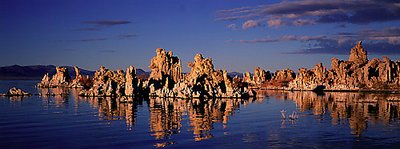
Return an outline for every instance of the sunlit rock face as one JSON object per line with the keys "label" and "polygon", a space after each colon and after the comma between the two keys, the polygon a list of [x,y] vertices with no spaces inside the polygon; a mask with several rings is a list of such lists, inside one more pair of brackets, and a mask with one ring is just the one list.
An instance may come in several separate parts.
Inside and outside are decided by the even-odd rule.
{"label": "sunlit rock face", "polygon": [[93,79],[93,86],[88,90],[84,90],[79,94],[82,96],[120,96],[124,94],[125,84],[125,75],[123,71],[122,70],[118,70],[115,72],[107,69],[103,66],[101,66],[100,69],[95,72]]}
{"label": "sunlit rock face", "polygon": [[46,73],[43,77],[40,83],[39,82],[37,86],[40,88],[43,88],[50,87],[50,80],[51,80],[48,73]]}
{"label": "sunlit rock face", "polygon": [[71,77],[69,76],[68,69],[65,67],[56,67],[56,74],[52,76],[52,77],[50,80],[49,74],[45,74],[41,81],[38,85],[39,88],[44,88],[61,87],[68,87],[69,84],[71,80]]}
{"label": "sunlit rock face", "polygon": [[218,82],[223,81],[223,72],[214,70],[214,66],[211,58],[205,58],[200,54],[196,54],[193,62],[188,62],[188,66],[191,70],[185,77],[185,78],[188,83],[188,85],[192,87],[193,91],[193,95],[194,97],[198,97],[203,96],[212,97],[213,93],[213,87],[217,86]]}
{"label": "sunlit rock face", "polygon": [[151,69],[149,80],[155,82],[160,83],[161,86],[165,85],[166,81],[172,83],[170,87],[176,82],[180,81],[182,77],[182,73],[180,61],[178,57],[174,56],[173,55],[172,51],[167,52],[163,49],[159,48],[157,49],[156,50],[156,56],[152,58],[150,64],[149,68]]}
{"label": "sunlit rock face", "polygon": [[332,58],[331,65],[331,69],[327,70],[320,63],[311,70],[303,68],[298,71],[296,79],[292,81],[287,89],[302,90],[314,90],[318,88],[328,90],[395,90],[400,88],[399,75],[400,77],[400,63],[391,61],[388,57],[385,57],[381,60],[377,58],[373,58],[372,60],[368,60],[367,53],[364,49],[360,41],[356,46],[351,49],[349,59],[348,61],[339,60],[336,58]]}
{"label": "sunlit rock face", "polygon": [[268,71],[266,71],[260,68],[261,67],[257,67],[254,69],[254,73],[253,80],[255,85],[259,85],[263,83],[263,82],[271,79],[272,77],[270,72]]}
{"label": "sunlit rock face", "polygon": [[23,89],[19,89],[15,87],[14,87],[10,89],[9,90],[8,92],[4,94],[0,94],[0,95],[5,96],[30,96],[31,94],[27,92],[22,90]]}
{"label": "sunlit rock face", "polygon": [[172,52],[165,53],[165,50],[161,49],[156,49],[157,55],[153,58],[149,67],[152,71],[146,86],[148,89],[150,96],[168,97],[189,98],[205,98],[228,97],[239,97],[253,95],[253,92],[249,91],[247,87],[247,83],[242,82],[241,78],[232,78],[228,76],[226,70],[215,70],[213,63],[211,58],[205,58],[200,54],[196,54],[193,62],[189,62],[188,65],[191,71],[184,76],[182,76],[180,63],[177,57],[172,56]]}
{"label": "sunlit rock face", "polygon": [[196,54],[193,62],[189,62],[188,66],[191,70],[185,77],[186,81],[191,89],[193,97],[198,97],[202,98],[203,97],[207,98],[224,97],[235,97],[252,96],[254,92],[249,91],[247,83],[243,82],[240,78],[237,77],[233,78],[229,77],[226,70],[215,70],[213,63],[211,58],[205,58],[200,54]]}
{"label": "sunlit rock face", "polygon": [[296,74],[293,70],[287,69],[278,70],[273,74],[258,67],[255,67],[253,77],[248,71],[243,75],[243,79],[236,77],[231,79],[226,70],[215,70],[212,59],[210,58],[205,58],[200,54],[196,54],[193,61],[188,63],[190,70],[187,74],[182,74],[181,62],[179,58],[173,55],[172,51],[167,52],[160,48],[156,49],[156,55],[152,58],[149,66],[151,73],[147,80],[141,81],[136,75],[136,69],[132,66],[127,69],[126,73],[121,70],[113,71],[109,70],[102,66],[96,72],[93,78],[84,77],[80,74],[79,69],[75,66],[76,77],[71,81],[67,68],[61,67],[57,67],[55,76],[50,77],[47,73],[37,87],[63,87],[82,88],[86,89],[81,92],[80,96],[148,96],[190,98],[248,97],[249,96],[255,96],[253,89],[272,89],[295,90],[394,90],[400,89],[400,62],[395,62],[386,57],[381,60],[377,58],[368,61],[367,53],[364,49],[361,41],[350,50],[350,55],[348,60],[340,60],[336,58],[332,58],[331,63],[331,69],[329,70],[320,63],[311,69],[299,68]]}
{"label": "sunlit rock face", "polygon": [[271,80],[272,76],[273,75],[269,72],[271,71],[266,71],[259,67],[255,67],[253,76],[252,78],[250,72],[248,72],[244,73],[243,78],[243,82],[245,82],[249,84],[249,85],[254,87],[258,87],[266,81],[267,81]]}
{"label": "sunlit rock face", "polygon": [[155,96],[170,97],[174,97],[176,93],[172,90],[176,85],[181,84],[178,86],[184,86],[180,83],[179,83],[182,78],[182,70],[180,61],[178,57],[173,55],[172,51],[167,52],[161,48],[156,48],[156,56],[151,59],[149,67],[151,70],[150,76],[147,82],[144,83],[143,88],[148,91],[150,95]]}
{"label": "sunlit rock face", "polygon": [[[229,77],[226,70],[215,70],[211,58],[203,58],[202,54],[198,54],[194,57],[194,61],[189,63],[188,67],[192,70],[184,76],[181,71],[181,66],[179,58],[173,55],[171,51],[167,53],[164,49],[157,48],[156,51],[156,55],[151,61],[149,67],[152,71],[148,80],[142,82],[136,75],[136,69],[132,66],[129,67],[125,73],[121,70],[117,70],[116,72],[109,70],[102,66],[96,71],[92,80],[93,84],[90,89],[84,90],[79,94],[82,96],[100,96],[104,97],[115,96],[133,96],[138,95],[143,96],[147,95],[151,96],[166,97],[189,98],[206,98],[229,97],[245,97],[254,96],[255,92],[247,88],[248,84],[237,77],[233,78]],[[262,74],[258,74],[258,80],[265,75],[263,71]],[[129,98],[120,98],[124,100]]]}
{"label": "sunlit rock face", "polygon": [[328,75],[326,68],[320,63],[321,64],[317,64],[313,69],[309,70],[308,70],[305,68],[301,68],[299,69],[295,79],[293,80],[289,83],[289,87],[290,89],[299,90],[313,90],[317,89],[319,85],[324,84],[330,80],[327,79]]}
{"label": "sunlit rock face", "polygon": [[70,87],[75,88],[83,88],[83,86],[80,81],[81,77],[82,79],[83,77],[80,73],[79,68],[75,66],[74,68],[76,76],[75,74],[75,77],[70,84]]}
{"label": "sunlit rock face", "polygon": [[261,88],[264,89],[287,89],[290,82],[295,79],[296,75],[294,71],[289,69],[281,69],[283,70],[278,70],[273,74],[271,79],[263,82],[261,85]]}
{"label": "sunlit rock face", "polygon": [[368,62],[367,53],[364,49],[362,45],[362,41],[358,42],[356,46],[351,49],[350,54],[348,61],[352,62],[356,64],[364,64]]}
{"label": "sunlit rock face", "polygon": [[398,89],[400,84],[399,83],[399,62],[395,62],[391,61],[388,57],[384,57],[382,61],[377,58],[370,60],[367,59],[367,52],[363,48],[360,41],[355,47],[351,49],[349,61],[343,61],[335,59],[332,60],[332,74],[330,77],[334,81],[327,85],[327,89],[336,90],[373,89],[373,90],[390,89]]}
{"label": "sunlit rock face", "polygon": [[139,80],[136,75],[136,68],[132,66],[130,66],[129,68],[128,66],[126,73],[125,78],[126,76],[125,83],[125,95],[128,96],[134,96],[139,93]]}
{"label": "sunlit rock face", "polygon": [[92,85],[92,81],[89,76],[82,76],[80,73],[80,71],[78,67],[76,66],[74,66],[75,74],[76,74],[74,79],[73,79],[69,85],[70,88],[90,88]]}

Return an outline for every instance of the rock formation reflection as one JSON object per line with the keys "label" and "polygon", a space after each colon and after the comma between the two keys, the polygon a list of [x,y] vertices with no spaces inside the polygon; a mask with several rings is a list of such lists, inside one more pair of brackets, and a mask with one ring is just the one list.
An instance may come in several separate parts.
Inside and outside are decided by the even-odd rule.
{"label": "rock formation reflection", "polygon": [[149,100],[150,114],[150,129],[156,139],[164,139],[168,140],[171,135],[180,133],[182,125],[182,117],[187,116],[189,120],[189,129],[193,134],[195,140],[199,141],[211,138],[214,136],[210,132],[213,128],[213,123],[222,123],[225,129],[229,119],[228,117],[233,114],[234,110],[239,108],[241,104],[249,102],[253,102],[251,100],[235,99],[225,99],[211,100],[200,102],[192,100],[181,99],[167,98],[156,98]]}
{"label": "rock formation reflection", "polygon": [[315,115],[320,115],[329,114],[332,119],[332,125],[342,125],[348,123],[352,131],[351,133],[358,136],[362,134],[367,128],[369,124],[374,125],[380,123],[386,125],[399,120],[400,111],[399,110],[400,102],[398,102],[400,98],[400,94],[375,94],[369,93],[347,92],[327,92],[322,95],[318,95],[313,92],[296,92],[274,91],[263,91],[263,94],[276,97],[278,99],[293,100],[300,111],[303,112],[310,110]]}
{"label": "rock formation reflection", "polygon": [[[68,102],[68,96],[70,91],[68,88],[64,88],[60,87],[61,88],[38,88],[38,92],[41,97],[46,104],[44,104],[48,106],[51,102],[53,102],[50,97],[52,97],[54,98],[54,102],[56,107],[65,107]],[[77,99],[76,97],[75,99]]]}
{"label": "rock formation reflection", "polygon": [[193,134],[194,141],[199,141],[211,138],[213,137],[212,131],[214,123],[218,123],[222,124],[223,128],[227,128],[227,124],[229,120],[229,116],[233,114],[235,110],[239,108],[241,104],[246,105],[254,102],[259,103],[263,102],[263,98],[254,100],[242,99],[217,99],[204,101],[200,101],[174,98],[133,99],[135,100],[129,100],[135,102],[120,102],[120,99],[116,98],[106,97],[102,98],[98,97],[79,97],[75,94],[71,92],[71,95],[75,95],[76,103],[77,104],[83,101],[89,103],[91,107],[98,109],[98,116],[100,120],[110,121],[119,120],[125,120],[128,130],[132,129],[136,124],[137,110],[138,106],[142,104],[143,101],[147,102],[149,113],[149,125],[151,134],[156,140],[160,140],[161,142],[155,144],[156,147],[162,147],[173,143],[171,136],[181,133],[181,131],[188,131]]}
{"label": "rock formation reflection", "polygon": [[128,130],[132,130],[133,126],[135,126],[136,122],[136,117],[137,109],[138,105],[143,104],[139,101],[126,103],[127,102],[119,102],[119,100],[115,98],[109,97],[78,97],[77,99],[88,101],[92,108],[93,107],[98,109],[98,116],[100,120],[112,121],[119,120],[125,120],[126,124]]}
{"label": "rock formation reflection", "polygon": [[[334,125],[345,126],[351,129],[350,133],[356,136],[362,135],[368,127],[376,125],[387,125],[394,124],[398,125],[399,119],[400,94],[380,94],[349,92],[326,92],[322,94],[317,94],[313,92],[294,92],[271,90],[257,93],[267,96],[266,98],[252,99],[211,99],[203,101],[199,99],[161,98],[143,99],[134,99],[131,97],[123,97],[131,99],[122,99],[110,97],[82,97],[78,96],[79,90],[71,90],[67,91],[60,88],[54,88],[50,89],[39,89],[43,101],[52,102],[58,107],[66,107],[69,98],[66,94],[72,97],[76,101],[70,100],[74,103],[77,111],[81,103],[89,103],[90,107],[98,110],[98,115],[99,119],[109,122],[114,121],[125,121],[128,130],[132,130],[136,124],[138,107],[142,107],[142,105],[147,105],[148,111],[149,120],[148,123],[150,133],[158,143],[155,144],[156,147],[163,147],[174,143],[174,135],[183,133],[189,133],[195,141],[202,141],[213,137],[212,130],[217,126],[222,126],[225,130],[228,126],[229,117],[242,106],[244,107],[249,104],[262,103],[264,99],[291,100],[295,104],[300,115],[299,120],[310,112],[314,115],[312,119],[322,120],[330,122]],[[281,111],[276,111],[277,116]],[[281,126],[286,126],[283,121]],[[132,102],[120,102],[122,101],[134,101]],[[302,121],[295,121],[297,123]]]}

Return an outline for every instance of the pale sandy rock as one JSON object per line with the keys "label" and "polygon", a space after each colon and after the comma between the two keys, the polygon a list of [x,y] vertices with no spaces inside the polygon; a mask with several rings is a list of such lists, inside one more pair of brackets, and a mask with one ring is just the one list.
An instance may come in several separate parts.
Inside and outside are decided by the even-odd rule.
{"label": "pale sandy rock", "polygon": [[75,74],[75,78],[70,82],[69,87],[72,88],[84,88],[86,89],[91,87],[93,82],[92,81],[88,75],[87,76],[83,76],[80,72],[79,68],[76,66],[74,66]]}
{"label": "pale sandy rock", "polygon": [[11,88],[5,95],[6,96],[30,96],[31,94],[27,92],[22,90],[15,87]]}
{"label": "pale sandy rock", "polygon": [[156,48],[156,56],[151,59],[151,62],[149,67],[151,70],[149,80],[163,80],[166,78],[172,79],[174,82],[178,82],[182,77],[182,74],[180,61],[178,57],[174,56],[173,55],[172,51],[167,52],[163,49],[162,48],[158,48],[157,50]]}
{"label": "pale sandy rock", "polygon": [[62,87],[68,87],[69,84],[71,80],[71,78],[68,73],[68,69],[65,67],[56,67],[56,74],[53,75],[51,79],[48,78],[50,78],[48,74],[45,74],[41,81],[38,85],[39,88],[45,88]]}
{"label": "pale sandy rock", "polygon": [[124,85],[125,77],[123,71],[120,70],[116,72],[114,72],[105,68],[106,67],[102,66],[95,73],[93,79],[93,86],[88,90],[84,90],[80,92],[81,97],[82,96],[112,96],[121,95],[122,90],[120,86],[126,86]]}
{"label": "pale sandy rock", "polygon": [[320,64],[316,65],[312,70],[300,69],[296,78],[290,84],[290,89],[303,90],[311,90],[315,87],[322,86],[327,90],[395,90],[400,89],[400,69],[399,62],[393,62],[387,56],[380,60],[374,57],[371,61],[367,59],[367,53],[362,46],[362,42],[360,42],[350,50],[350,56],[348,61],[339,60],[336,58],[332,58],[331,65],[332,70],[327,70]]}
{"label": "pale sandy rock", "polygon": [[270,72],[268,71],[266,71],[259,67],[257,67],[254,69],[254,73],[253,80],[255,85],[260,85],[266,81],[271,79],[272,77]]}
{"label": "pale sandy rock", "polygon": [[253,84],[253,80],[251,76],[251,73],[249,72],[245,72],[243,75],[243,82],[245,82],[249,84]]}
{"label": "pale sandy rock", "polygon": [[136,76],[136,68],[132,66],[131,66],[127,68],[126,75],[125,91],[125,95],[128,96],[135,96],[133,95],[138,94],[138,86],[139,82]]}
{"label": "pale sandy rock", "polygon": [[348,61],[355,62],[353,63],[360,64],[365,64],[368,60],[367,56],[367,52],[364,49],[362,45],[362,41],[359,41],[356,46],[351,49],[349,59]]}

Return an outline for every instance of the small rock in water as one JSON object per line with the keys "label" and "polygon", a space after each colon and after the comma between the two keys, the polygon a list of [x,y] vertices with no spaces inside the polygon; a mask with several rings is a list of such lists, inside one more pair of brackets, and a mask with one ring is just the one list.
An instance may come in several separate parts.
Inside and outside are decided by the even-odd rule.
{"label": "small rock in water", "polygon": [[27,92],[22,90],[15,87],[11,88],[5,95],[6,96],[31,96],[31,94]]}

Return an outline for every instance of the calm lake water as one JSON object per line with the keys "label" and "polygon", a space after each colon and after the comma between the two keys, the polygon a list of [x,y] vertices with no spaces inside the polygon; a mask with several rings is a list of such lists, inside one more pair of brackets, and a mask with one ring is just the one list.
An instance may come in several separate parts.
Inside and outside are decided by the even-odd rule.
{"label": "calm lake water", "polygon": [[[210,100],[196,105],[196,101],[176,99],[138,99],[133,103],[120,103],[110,98],[83,98],[77,96],[77,90],[64,90],[71,94],[67,97],[43,97],[35,96],[19,98],[0,97],[0,148],[101,148],[155,148],[159,147],[172,148],[290,148],[296,147],[307,148],[352,148],[361,147],[365,148],[386,147],[394,148],[400,145],[400,123],[399,119],[400,109],[400,102],[392,100],[400,100],[400,95],[349,93],[327,93],[320,95],[310,92],[292,92],[270,91],[263,92],[266,98],[248,99],[250,100],[235,99]],[[49,90],[38,90],[33,86],[39,81],[0,81],[0,92],[4,93],[10,88],[15,86],[31,93],[47,92]],[[281,118],[281,110],[285,110],[287,115],[293,112],[298,112],[298,119],[293,120]],[[59,89],[55,89],[50,92],[64,92]]]}

